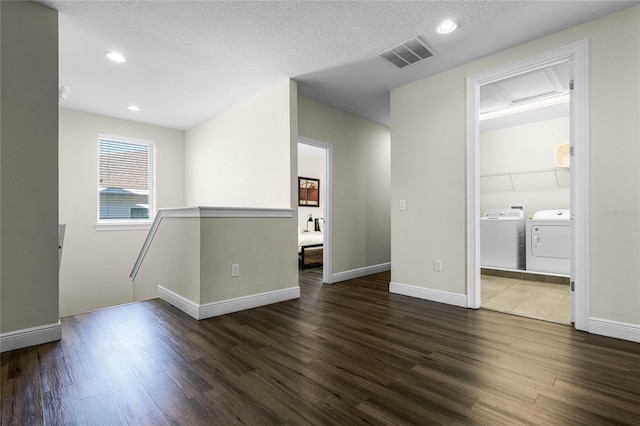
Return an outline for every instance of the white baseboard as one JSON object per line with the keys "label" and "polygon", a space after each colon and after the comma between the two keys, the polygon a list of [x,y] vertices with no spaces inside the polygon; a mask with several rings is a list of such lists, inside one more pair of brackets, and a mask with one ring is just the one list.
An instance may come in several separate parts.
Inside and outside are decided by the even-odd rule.
{"label": "white baseboard", "polygon": [[62,336],[62,328],[61,323],[59,320],[58,322],[41,326],[34,327],[0,334],[0,352],[4,352],[56,341],[60,340]]}
{"label": "white baseboard", "polygon": [[389,285],[389,292],[392,293],[438,302],[461,307],[467,307],[467,297],[466,295],[437,290],[400,283],[391,282]]}
{"label": "white baseboard", "polygon": [[635,324],[615,321],[611,320],[591,317],[588,321],[588,331],[591,333],[640,343],[640,324]]}
{"label": "white baseboard", "polygon": [[221,301],[208,303],[200,306],[200,319],[204,319],[235,312],[285,301],[300,298],[300,288],[296,286],[289,288],[240,297]]}
{"label": "white baseboard", "polygon": [[369,275],[381,272],[389,271],[391,268],[391,262],[375,265],[359,268],[342,272],[335,273],[331,275],[331,283],[335,283],[352,279],[358,278]]}
{"label": "white baseboard", "polygon": [[158,297],[182,311],[192,317],[199,320],[200,319],[199,314],[200,305],[162,286],[158,286]]}
{"label": "white baseboard", "polygon": [[244,296],[200,305],[176,293],[161,286],[158,286],[158,294],[160,298],[171,304],[194,318],[199,320],[253,308],[289,300],[300,298],[300,288],[297,286],[284,289]]}

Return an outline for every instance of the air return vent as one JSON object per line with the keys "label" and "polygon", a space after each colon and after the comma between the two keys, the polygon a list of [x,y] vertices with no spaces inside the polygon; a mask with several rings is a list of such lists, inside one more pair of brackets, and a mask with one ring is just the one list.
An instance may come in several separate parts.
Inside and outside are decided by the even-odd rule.
{"label": "air return vent", "polygon": [[416,37],[380,54],[382,57],[397,67],[402,68],[432,56],[433,54],[426,45],[420,38]]}

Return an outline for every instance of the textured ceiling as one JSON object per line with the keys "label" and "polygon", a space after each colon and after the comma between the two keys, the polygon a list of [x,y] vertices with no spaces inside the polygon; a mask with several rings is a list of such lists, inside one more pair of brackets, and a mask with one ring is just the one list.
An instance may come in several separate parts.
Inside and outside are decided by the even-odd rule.
{"label": "textured ceiling", "polygon": [[[389,123],[389,90],[501,50],[640,3],[636,1],[409,1],[294,2],[248,1],[40,1],[60,12],[60,83],[71,87],[64,107],[179,129],[187,129],[289,78],[298,80],[300,93],[381,123]],[[436,52],[433,57],[403,69],[397,69],[379,57],[379,53],[418,35]],[[443,18],[452,18],[460,24],[458,31],[448,35],[439,35],[434,29]],[[125,64],[112,63],[103,56],[109,50],[118,50],[128,58]],[[142,111],[133,113],[125,108],[130,104],[141,105]]]}

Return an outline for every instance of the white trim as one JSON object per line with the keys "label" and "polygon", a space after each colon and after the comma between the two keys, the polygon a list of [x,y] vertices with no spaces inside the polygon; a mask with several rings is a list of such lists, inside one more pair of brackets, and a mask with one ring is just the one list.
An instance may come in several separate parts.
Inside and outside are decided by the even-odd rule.
{"label": "white trim", "polygon": [[394,282],[390,282],[389,287],[389,293],[397,294],[436,302],[467,308],[467,297],[466,295],[422,287]]}
{"label": "white trim", "polygon": [[572,312],[575,328],[579,330],[590,331],[589,326],[590,261],[589,247],[590,195],[589,178],[590,174],[589,143],[589,74],[588,43],[585,39],[583,42],[575,44],[573,55],[574,65],[574,88],[572,92],[571,125],[571,145],[575,150],[575,154],[571,159],[575,176],[571,176],[572,204],[573,238],[572,257],[573,267],[571,280],[577,284],[573,293],[575,301]]}
{"label": "white trim", "polygon": [[220,207],[211,207],[201,206],[199,207],[171,208],[159,209],[150,227],[149,231],[138,256],[130,274],[131,280],[135,280],[136,276],[158,228],[163,218],[267,218],[293,218],[293,209],[240,208]]}
{"label": "white trim", "polygon": [[62,334],[62,326],[60,320],[59,322],[50,324],[13,331],[0,334],[0,352],[4,352],[56,341],[61,340]]}
{"label": "white trim", "polygon": [[332,271],[332,225],[333,181],[333,146],[332,144],[298,135],[298,143],[309,145],[325,149],[324,179],[325,195],[325,201],[323,209],[323,214],[325,221],[323,235],[323,283],[331,283],[335,282],[333,278]]}
{"label": "white trim", "polygon": [[480,219],[479,174],[479,152],[478,148],[479,130],[479,111],[480,85],[474,77],[467,77],[467,196],[467,279],[467,308],[479,309],[481,304],[480,284],[481,280],[480,275]]}
{"label": "white trim", "polygon": [[145,220],[145,221],[136,222],[130,221],[98,222],[95,226],[96,231],[113,231],[136,230],[149,230],[154,222]]}
{"label": "white trim", "polygon": [[589,319],[588,329],[590,333],[592,333],[609,337],[621,339],[630,341],[640,343],[640,324],[628,323],[593,317]]}
{"label": "white trim", "polygon": [[215,302],[208,303],[200,306],[199,314],[201,319],[204,319],[226,314],[254,308],[281,302],[300,298],[300,288],[296,286],[288,288],[261,293]]}
{"label": "white trim", "polygon": [[183,208],[165,208],[159,209],[156,218],[159,216],[162,218],[200,218],[200,207],[185,207]]}
{"label": "white trim", "polygon": [[158,296],[163,300],[179,309],[195,319],[200,320],[217,316],[290,300],[297,299],[300,297],[300,289],[298,286],[245,296],[200,305],[162,286],[158,286]]}
{"label": "white trim", "polygon": [[468,77],[467,82],[467,280],[468,308],[480,308],[480,259],[479,226],[480,213],[479,202],[479,154],[478,150],[479,128],[478,115],[480,86],[523,73],[567,61],[573,61],[574,74],[573,107],[571,111],[572,141],[576,154],[572,159],[576,172],[576,178],[572,185],[572,189],[577,195],[577,201],[572,208],[574,220],[573,262],[575,266],[575,276],[571,279],[576,282],[575,292],[575,329],[588,331],[589,293],[589,275],[588,271],[589,257],[589,187],[588,82],[588,43],[586,39],[578,42]]}
{"label": "white trim", "polygon": [[188,315],[195,319],[199,319],[199,313],[200,305],[162,286],[158,286],[158,297],[163,300],[177,308]]}
{"label": "white trim", "polygon": [[331,283],[335,283],[350,280],[377,273],[388,271],[391,269],[391,263],[387,262],[382,264],[374,265],[336,273],[332,275]]}
{"label": "white trim", "polygon": [[116,135],[112,134],[102,133],[98,133],[98,139],[101,140],[111,141],[123,143],[127,143],[143,145],[155,145],[156,141],[149,139],[137,138],[133,137]]}
{"label": "white trim", "polygon": [[[149,155],[148,160],[148,174],[151,186],[147,192],[149,196],[148,211],[151,218],[147,221],[150,225],[155,218],[151,216],[155,211],[157,203],[156,190],[156,141],[147,139],[138,138],[102,133],[98,133],[97,172],[98,191],[97,202],[97,217],[96,230],[100,231],[111,230],[120,230],[149,229],[141,227],[127,224],[134,221],[111,219],[100,219],[100,188],[99,184],[100,180],[100,141],[124,143],[136,145],[143,145],[147,147]],[[111,221],[115,222],[113,226],[106,225]]]}

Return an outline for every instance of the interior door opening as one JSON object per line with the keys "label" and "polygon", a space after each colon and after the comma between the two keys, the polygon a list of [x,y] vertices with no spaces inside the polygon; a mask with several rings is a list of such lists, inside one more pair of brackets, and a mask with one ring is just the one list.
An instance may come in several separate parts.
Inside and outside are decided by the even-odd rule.
{"label": "interior door opening", "polygon": [[[490,296],[481,290],[488,281],[484,275],[504,277],[515,273],[515,281],[543,281],[549,284],[561,281],[566,291],[561,302],[548,293],[542,298],[547,305],[538,310],[531,301],[518,307],[522,302],[511,299],[511,313],[566,323],[573,322],[577,329],[588,331],[588,178],[588,92],[587,41],[582,41],[472,76],[467,79],[467,169],[467,198],[468,308],[491,307]],[[519,250],[514,263],[503,265],[490,265],[496,260],[482,254],[488,243],[497,241],[499,237],[511,243],[513,250]],[[511,132],[511,144],[497,137],[499,128],[486,123],[511,120],[511,128],[518,117],[529,116],[528,122],[514,124],[528,127],[529,132],[520,138]],[[536,136],[534,123],[554,121],[566,136]],[[519,139],[528,140],[528,148],[547,144],[543,160],[533,151],[524,155],[515,148]],[[561,319],[555,318],[549,313],[550,304],[563,304],[570,312]],[[531,295],[537,290],[514,288],[502,296],[503,303],[518,293]],[[509,104],[510,112],[500,111],[499,103]],[[558,110],[565,108],[564,118],[557,116]],[[543,190],[542,186],[554,187],[553,191]],[[487,287],[496,294],[500,289]],[[515,154],[515,163],[507,154]],[[497,250],[505,250],[503,244]],[[486,273],[490,268],[492,275]]]}
{"label": "interior door opening", "polygon": [[323,283],[331,283],[331,172],[332,148],[331,144],[299,136],[298,145],[298,243],[299,266],[301,270],[312,268],[316,270],[321,268]]}
{"label": "interior door opening", "polygon": [[571,323],[570,265],[571,261],[570,208],[570,161],[567,155],[570,137],[570,93],[572,63],[568,60],[488,83],[480,86],[479,113],[480,130],[478,138],[480,202],[480,229],[481,307],[522,316],[567,324]]}

